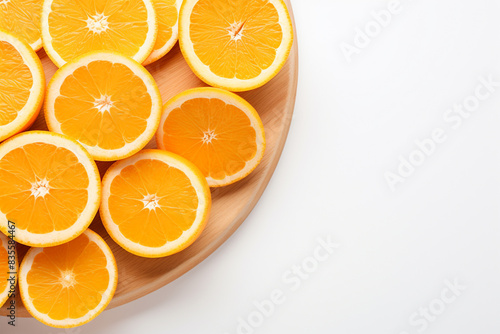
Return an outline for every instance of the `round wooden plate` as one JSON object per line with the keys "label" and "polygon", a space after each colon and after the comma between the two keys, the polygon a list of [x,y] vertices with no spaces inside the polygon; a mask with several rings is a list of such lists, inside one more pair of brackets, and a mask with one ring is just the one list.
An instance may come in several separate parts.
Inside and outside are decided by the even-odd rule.
{"label": "round wooden plate", "polygon": [[[260,115],[265,126],[267,146],[265,155],[259,167],[245,179],[230,186],[212,189],[213,205],[210,219],[205,230],[195,243],[180,253],[162,259],[145,259],[128,253],[115,243],[106,232],[98,215],[90,227],[104,238],[111,248],[117,260],[119,275],[119,280],[116,293],[108,308],[113,308],[132,301],[148,294],[162,287],[183,275],[205,259],[228,239],[244,221],[258,201],[266,187],[276,167],[286,140],[292,117],[295,101],[298,78],[298,58],[297,33],[289,59],[280,73],[266,85],[256,90],[239,94],[253,105]],[[186,63],[177,44],[170,53],[160,60],[146,67],[153,75],[160,89],[164,103],[177,94],[187,89],[206,85],[195,76]],[[39,53],[48,82],[57,69],[42,49]],[[16,315],[21,318],[30,316],[23,306],[20,297],[16,296]],[[31,129],[47,129],[42,113]],[[102,177],[111,164],[97,162]],[[21,260],[27,250],[27,247],[19,244],[18,253]],[[292,8],[289,0],[285,0],[289,9],[293,20]],[[5,316],[7,313],[5,305],[0,311],[0,315]],[[152,140],[147,147],[156,149],[156,144]]]}

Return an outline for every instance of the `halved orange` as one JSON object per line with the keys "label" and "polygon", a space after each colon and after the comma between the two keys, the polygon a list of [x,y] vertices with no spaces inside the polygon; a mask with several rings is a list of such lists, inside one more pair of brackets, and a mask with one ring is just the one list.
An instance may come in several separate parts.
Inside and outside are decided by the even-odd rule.
{"label": "halved orange", "polygon": [[83,234],[68,243],[54,247],[36,248],[31,248],[23,259],[19,273],[19,286],[22,299],[26,308],[34,318],[49,326],[60,328],[68,328],[80,326],[92,320],[105,309],[113,297],[116,289],[118,276],[116,262],[112,252],[104,240],[96,233],[87,229]]}
{"label": "halved orange", "polygon": [[0,144],[0,231],[8,235],[9,225],[15,224],[14,240],[26,245],[38,247],[53,246],[67,242],[77,237],[89,226],[96,214],[99,207],[101,188],[100,176],[96,165],[84,148],[76,142],[63,135],[41,131],[33,131],[20,134]]}
{"label": "halved orange", "polygon": [[235,94],[221,89],[213,88],[195,88],[184,92],[176,96],[166,103],[157,136],[157,143],[160,148],[180,155],[195,164],[207,179],[209,186],[216,187],[228,185],[238,181],[250,174],[262,160],[265,149],[265,134],[262,122],[257,112],[247,101]]}
{"label": "halved orange", "polygon": [[15,242],[10,239],[6,236],[0,232],[0,307],[5,303],[12,294],[17,282],[17,258]]}
{"label": "halved orange", "polygon": [[43,46],[51,60],[59,67],[79,56],[92,51],[101,50],[113,51],[132,58],[141,63],[148,57],[154,47],[158,31],[158,23],[152,0],[115,0],[111,1],[105,0],[81,1],[55,0],[44,0],[41,23]]}
{"label": "halved orange", "polygon": [[3,29],[21,38],[31,46],[34,51],[39,51],[42,47],[42,42],[40,28],[40,16],[41,16],[43,0],[2,0],[0,3],[0,29]]}
{"label": "halved orange", "polygon": [[184,0],[180,13],[179,34],[180,46],[183,54],[195,74],[209,85],[227,89],[231,91],[244,91],[254,89],[263,85],[269,81],[281,70],[287,59],[293,43],[293,29],[290,16],[283,0]]}
{"label": "halved orange", "polygon": [[145,66],[152,63],[166,55],[171,50],[178,40],[178,17],[180,6],[183,0],[154,0],[153,3],[154,3],[158,18],[158,34],[156,42],[152,52],[143,64]]}
{"label": "halved orange", "polygon": [[211,205],[211,195],[207,182],[199,170],[190,162],[175,154],[159,150],[145,150],[132,157],[114,164],[106,173],[103,180],[103,195],[100,213],[104,225],[110,236],[121,246],[126,250],[138,256],[154,258],[166,256],[179,252],[193,243],[201,233],[207,222]]}
{"label": "halved orange", "polygon": [[0,142],[30,127],[37,117],[43,101],[45,89],[45,78],[40,60],[36,54],[26,42],[22,41],[13,35],[4,31],[0,30]]}
{"label": "halved orange", "polygon": [[49,129],[54,132],[65,134],[79,141],[97,161],[111,161],[123,159],[140,151],[153,137],[158,127],[162,109],[161,94],[151,74],[142,66],[130,58],[111,52],[92,52],[70,62],[58,70],[49,83],[45,106],[45,116]]}

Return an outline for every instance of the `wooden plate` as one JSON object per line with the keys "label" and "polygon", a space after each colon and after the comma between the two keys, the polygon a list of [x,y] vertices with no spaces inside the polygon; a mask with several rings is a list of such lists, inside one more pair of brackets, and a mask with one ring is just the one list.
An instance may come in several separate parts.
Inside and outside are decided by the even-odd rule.
{"label": "wooden plate", "polygon": [[[256,204],[266,187],[276,167],[286,140],[293,113],[298,79],[298,48],[295,32],[295,41],[290,57],[282,70],[271,82],[256,90],[239,94],[253,105],[259,113],[265,126],[267,146],[265,155],[259,167],[247,178],[230,186],[212,190],[213,204],[211,216],[206,228],[200,237],[192,246],[175,255],[160,259],[146,259],[132,255],[124,250],[113,241],[106,232],[98,216],[92,224],[90,228],[99,233],[111,247],[117,260],[119,275],[119,280],[116,293],[108,308],[113,308],[132,301],[148,294],[162,287],[183,275],[206,258],[228,239],[243,222]],[[193,74],[184,59],[178,45],[163,58],[147,67],[157,81],[164,103],[173,96],[187,89],[206,85]],[[38,54],[42,60],[47,82],[57,69],[42,49]],[[21,299],[16,296],[17,317],[30,317],[22,304]],[[40,115],[32,129],[47,129],[43,115]],[[111,164],[97,162],[102,176]],[[21,259],[29,248],[19,244],[18,254]],[[5,305],[0,311],[0,315],[5,316],[7,313]],[[289,0],[285,0],[288,6],[293,19],[292,9]],[[153,141],[148,144],[147,148],[157,148]]]}

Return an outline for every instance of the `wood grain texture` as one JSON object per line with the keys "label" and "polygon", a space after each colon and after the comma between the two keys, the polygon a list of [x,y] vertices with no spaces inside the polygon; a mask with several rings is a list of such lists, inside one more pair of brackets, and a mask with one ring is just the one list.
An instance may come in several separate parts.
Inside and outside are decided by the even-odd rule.
{"label": "wood grain texture", "polygon": [[[205,259],[227,240],[243,222],[257,203],[271,178],[283,150],[292,118],[298,81],[298,52],[297,35],[295,31],[295,40],[289,59],[280,73],[266,85],[256,90],[239,94],[253,105],[260,115],[265,127],[267,146],[265,156],[256,170],[245,179],[229,186],[212,190],[213,204],[211,216],[206,228],[198,240],[187,249],[177,254],[161,259],[145,259],[128,253],[115,243],[106,232],[99,218],[95,219],[90,228],[103,236],[115,255],[118,264],[119,280],[116,293],[108,308],[114,308],[144,296],[162,287],[183,275]],[[153,75],[160,89],[164,103],[177,94],[187,89],[206,85],[194,75],[183,58],[178,45],[170,53],[160,60],[146,67]],[[38,54],[42,60],[47,82],[57,69],[42,49]],[[17,317],[30,317],[17,295]],[[43,115],[39,116],[32,129],[47,129]],[[102,176],[112,163],[97,162]],[[28,248],[19,244],[18,255],[22,259]],[[285,0],[288,6],[293,21],[293,14],[290,1]],[[0,315],[5,316],[7,313],[5,305],[0,311]],[[156,149],[156,144],[152,140],[147,147]]]}

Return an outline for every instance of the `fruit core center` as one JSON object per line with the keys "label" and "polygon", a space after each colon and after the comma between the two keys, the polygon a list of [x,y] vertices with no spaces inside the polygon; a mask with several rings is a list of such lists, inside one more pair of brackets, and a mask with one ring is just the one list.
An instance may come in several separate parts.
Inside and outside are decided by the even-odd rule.
{"label": "fruit core center", "polygon": [[215,132],[215,131],[209,129],[208,131],[204,132],[204,135],[202,139],[203,143],[206,144],[212,143],[212,141],[217,139],[217,135]]}
{"label": "fruit core center", "polygon": [[109,25],[108,20],[108,16],[106,16],[102,13],[91,16],[90,15],[86,21],[88,29],[94,33],[99,34],[106,31],[107,30]]}
{"label": "fruit core center", "polygon": [[109,112],[112,106],[113,106],[113,102],[111,101],[111,97],[107,95],[102,95],[100,98],[95,100],[94,103],[94,107],[98,109],[100,113]]}
{"label": "fruit core center", "polygon": [[48,180],[44,179],[36,182],[32,184],[31,192],[34,197],[36,198],[40,197],[44,197],[49,193],[49,189],[50,189]]}
{"label": "fruit core center", "polygon": [[142,201],[144,203],[144,207],[145,209],[154,210],[159,207],[160,207],[158,203],[160,199],[160,198],[155,195],[146,195]]}
{"label": "fruit core center", "polygon": [[0,0],[0,5],[6,5],[12,0]]}
{"label": "fruit core center", "polygon": [[232,41],[236,41],[241,40],[243,36],[244,26],[246,22],[247,21],[242,21],[244,22],[236,22],[230,25],[230,26],[228,29]]}
{"label": "fruit core center", "polygon": [[75,278],[75,276],[73,272],[68,270],[69,271],[64,271],[60,274],[62,274],[60,281],[61,279],[61,285],[62,283],[63,287],[70,287],[74,285],[76,281]]}

